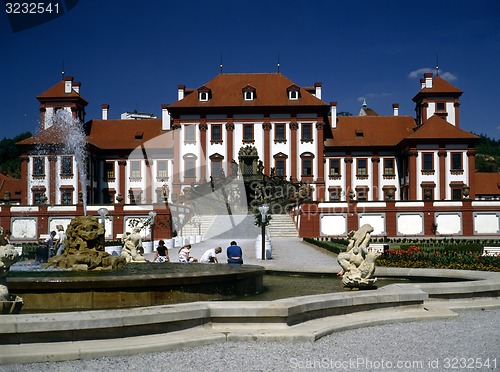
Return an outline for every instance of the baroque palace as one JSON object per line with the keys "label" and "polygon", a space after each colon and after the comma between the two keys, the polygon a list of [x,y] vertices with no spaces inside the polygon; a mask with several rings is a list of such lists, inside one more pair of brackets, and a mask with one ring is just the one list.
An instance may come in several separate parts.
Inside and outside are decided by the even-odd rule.
{"label": "baroque palace", "polygon": [[[40,103],[40,132],[32,137],[18,143],[22,151],[22,180],[5,179],[2,185],[2,196],[8,189],[11,206],[52,206],[54,215],[81,202],[82,194],[74,156],[63,151],[57,144],[64,140],[52,120],[61,109],[81,122],[85,131],[88,151],[86,202],[90,205],[110,206],[111,210],[155,208],[167,199],[178,207],[188,201],[192,188],[231,171],[235,163],[240,173],[260,166],[261,173],[308,186],[311,191],[311,199],[293,208],[291,213],[301,236],[343,236],[365,223],[371,223],[377,236],[486,236],[500,233],[499,175],[475,173],[475,147],[478,137],[460,128],[460,98],[462,91],[439,76],[426,72],[414,97],[415,117],[399,115],[399,104],[393,104],[393,116],[381,116],[364,104],[356,116],[338,116],[336,103],[322,101],[322,83],[302,88],[281,73],[222,73],[195,89],[178,86],[178,101],[163,105],[161,118],[131,112],[118,119],[109,119],[110,105],[102,104],[102,118],[85,121],[85,108],[88,103],[80,93],[80,84],[67,77],[36,97]],[[12,226],[17,216],[10,210],[0,215],[2,224]],[[36,234],[46,234],[56,220],[37,226]],[[110,228],[115,233],[123,233],[127,227],[115,221]],[[242,151],[250,151],[255,155],[252,162],[241,156]]]}

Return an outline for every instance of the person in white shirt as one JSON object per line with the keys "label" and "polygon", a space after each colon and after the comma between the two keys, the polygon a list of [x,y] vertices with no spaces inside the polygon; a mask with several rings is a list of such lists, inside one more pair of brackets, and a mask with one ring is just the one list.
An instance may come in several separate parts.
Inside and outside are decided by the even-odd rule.
{"label": "person in white shirt", "polygon": [[56,225],[56,229],[58,230],[56,237],[57,236],[55,244],[56,250],[57,248],[56,255],[60,255],[64,253],[65,247],[66,233],[65,235],[64,227],[61,225]]}
{"label": "person in white shirt", "polygon": [[218,263],[218,261],[216,255],[221,253],[222,252],[222,248],[221,247],[217,247],[215,248],[209,249],[201,256],[200,261],[200,262],[205,263]]}
{"label": "person in white shirt", "polygon": [[198,260],[190,255],[191,244],[187,244],[180,249],[178,253],[179,255],[179,262],[187,263],[198,262]]}

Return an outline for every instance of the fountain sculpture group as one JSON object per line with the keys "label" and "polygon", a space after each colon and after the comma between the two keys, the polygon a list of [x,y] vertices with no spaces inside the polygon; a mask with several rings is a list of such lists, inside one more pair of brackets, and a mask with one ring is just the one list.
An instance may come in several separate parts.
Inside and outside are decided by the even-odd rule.
{"label": "fountain sculpture group", "polygon": [[368,251],[368,247],[371,236],[374,229],[371,225],[366,224],[356,231],[351,231],[348,235],[349,243],[346,252],[343,252],[338,255],[338,261],[342,268],[341,275],[344,286],[348,288],[366,288],[373,287],[377,279],[373,277],[375,269],[375,261],[380,257],[381,253]]}
{"label": "fountain sculpture group", "polygon": [[66,230],[66,247],[63,254],[55,256],[49,259],[45,267],[54,267],[62,269],[83,270],[83,271],[90,270],[115,269],[123,267],[127,260],[123,257],[111,255],[105,251],[104,242],[104,228],[94,216],[80,216],[73,219]]}
{"label": "fountain sculpture group", "polygon": [[11,245],[0,246],[0,298],[1,312],[2,314],[19,313],[23,305],[23,301],[20,297],[10,294],[7,285],[6,281],[6,277],[7,273],[12,265],[17,261],[19,255],[15,248]]}

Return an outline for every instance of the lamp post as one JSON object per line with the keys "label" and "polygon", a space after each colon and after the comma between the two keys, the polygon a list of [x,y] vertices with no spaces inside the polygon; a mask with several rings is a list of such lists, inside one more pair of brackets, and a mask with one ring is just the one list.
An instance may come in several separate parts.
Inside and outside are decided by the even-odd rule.
{"label": "lamp post", "polygon": [[185,214],[181,213],[178,215],[180,226],[180,234],[182,238],[183,235],[183,231],[182,233],[183,228],[183,224],[185,216]]}
{"label": "lamp post", "polygon": [[109,212],[107,208],[106,208],[103,207],[98,209],[98,213],[101,217],[101,222],[104,229],[104,240],[105,238],[105,218],[108,213]]}
{"label": "lamp post", "polygon": [[150,211],[149,214],[150,220],[151,236],[152,246],[152,250],[153,252],[155,248],[154,245],[154,219],[157,213],[154,211]]}
{"label": "lamp post", "polygon": [[262,244],[261,259],[264,260],[266,259],[265,244],[266,239],[265,234],[265,229],[267,222],[266,215],[267,217],[267,211],[269,210],[269,206],[266,204],[264,204],[259,207],[259,209],[261,216],[262,240]]}

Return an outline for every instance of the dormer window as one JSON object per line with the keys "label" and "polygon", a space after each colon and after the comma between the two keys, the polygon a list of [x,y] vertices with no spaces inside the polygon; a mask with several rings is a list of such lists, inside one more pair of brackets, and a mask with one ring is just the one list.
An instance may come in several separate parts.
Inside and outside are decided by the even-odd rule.
{"label": "dormer window", "polygon": [[211,90],[208,88],[204,86],[203,86],[198,89],[198,91],[199,101],[204,102],[209,101],[210,99],[211,94]]}
{"label": "dormer window", "polygon": [[293,85],[287,88],[287,90],[288,98],[291,100],[298,100],[300,96],[300,89],[298,86],[294,85]]}
{"label": "dormer window", "polygon": [[256,97],[256,93],[255,88],[249,85],[247,85],[247,86],[243,88],[243,99],[246,101],[251,101],[255,99]]}

